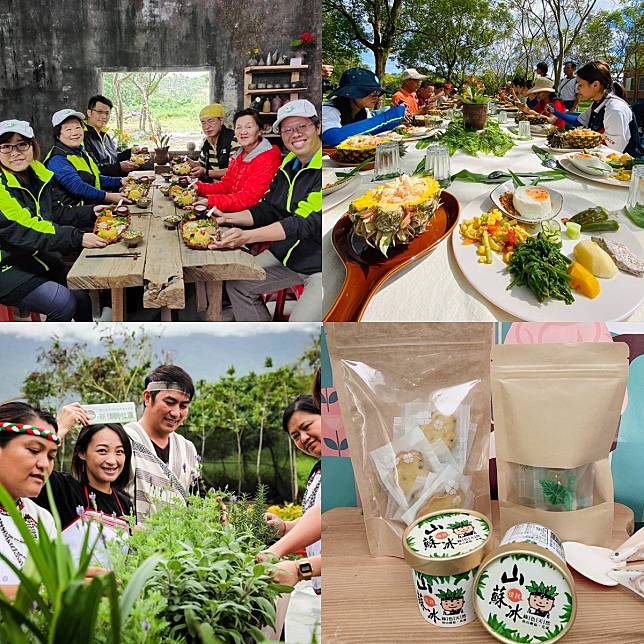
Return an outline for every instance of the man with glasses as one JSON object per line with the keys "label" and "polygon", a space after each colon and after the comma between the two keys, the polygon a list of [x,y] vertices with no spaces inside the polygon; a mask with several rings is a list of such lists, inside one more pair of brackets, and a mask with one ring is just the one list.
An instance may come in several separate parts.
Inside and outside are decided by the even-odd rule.
{"label": "man with glasses", "polygon": [[393,107],[373,117],[371,112],[377,105],[380,98],[385,92],[376,75],[369,70],[361,68],[350,68],[343,73],[338,86],[329,96],[329,102],[322,105],[322,139],[325,146],[336,146],[350,136],[359,135],[372,135],[391,130],[401,124],[405,114],[405,106]]}
{"label": "man with glasses", "polygon": [[206,138],[203,144],[199,161],[187,161],[192,166],[191,177],[199,178],[201,182],[211,182],[224,176],[229,165],[231,151],[238,147],[234,140],[234,132],[223,124],[225,112],[223,105],[215,102],[203,108],[200,113],[200,119],[202,130]]}
{"label": "man with glasses", "polygon": [[226,287],[236,321],[269,321],[271,317],[261,295],[302,284],[305,290],[290,314],[290,321],[320,321],[322,296],[321,225],[322,195],[321,186],[322,151],[320,135],[320,124],[315,107],[309,100],[301,99],[287,103],[278,110],[274,131],[279,132],[288,153],[281,164],[263,200],[255,206],[240,212],[226,213],[216,210],[215,214],[218,224],[227,227],[222,230],[221,240],[212,242],[210,249],[236,248],[252,243],[270,243],[268,249],[256,256],[257,263],[267,272],[265,281],[242,280],[228,281]]}
{"label": "man with glasses", "polygon": [[110,119],[113,103],[107,98],[101,95],[95,95],[88,100],[87,117],[83,124],[85,132],[84,139],[84,145],[87,152],[95,161],[102,175],[117,177],[127,176],[129,172],[137,169],[137,165],[130,161],[132,150],[128,149],[119,153],[113,140],[108,133],[108,123]]}

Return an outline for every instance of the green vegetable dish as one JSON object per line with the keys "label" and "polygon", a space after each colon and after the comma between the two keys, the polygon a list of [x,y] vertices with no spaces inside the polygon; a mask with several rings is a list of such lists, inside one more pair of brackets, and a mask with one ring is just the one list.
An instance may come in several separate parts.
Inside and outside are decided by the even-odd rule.
{"label": "green vegetable dish", "polygon": [[[476,157],[478,153],[491,154],[498,156],[504,156],[514,145],[513,139],[496,123],[488,122],[482,132],[464,128],[463,118],[452,120],[445,133],[440,138],[440,143],[448,147],[450,156],[460,149],[469,154]],[[424,149],[430,145],[429,140],[421,140],[416,145],[416,149]]]}

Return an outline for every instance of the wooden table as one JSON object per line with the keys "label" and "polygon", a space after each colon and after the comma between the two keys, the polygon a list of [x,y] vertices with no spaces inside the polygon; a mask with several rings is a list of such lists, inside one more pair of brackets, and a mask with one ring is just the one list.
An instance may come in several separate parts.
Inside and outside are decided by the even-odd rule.
{"label": "wooden table", "polygon": [[[112,321],[125,321],[125,288],[139,286],[144,286],[143,304],[145,308],[162,309],[162,319],[170,319],[171,309],[185,309],[185,283],[196,283],[197,309],[209,321],[221,321],[221,298],[223,281],[240,279],[253,280],[265,280],[265,272],[249,253],[240,249],[208,251],[190,249],[182,242],[179,229],[167,230],[160,217],[183,213],[158,190],[164,181],[158,176],[150,192],[152,207],[146,211],[134,205],[130,206],[132,218],[131,228],[144,231],[144,241],[133,249],[128,249],[122,241],[100,249],[84,249],[68,274],[67,281],[70,288],[90,290],[110,289],[112,297]],[[140,253],[139,257],[110,257],[105,255],[126,252]]]}
{"label": "wooden table", "polygon": [[[408,565],[401,559],[393,557],[370,557],[361,508],[336,508],[323,514],[323,556],[322,641],[336,644],[393,644],[397,643],[416,644],[422,642],[441,644],[481,644],[495,641],[478,621],[455,629],[433,627],[424,620],[419,611]],[[577,617],[571,631],[562,639],[567,643],[644,644],[644,601],[625,587],[606,587],[596,584],[573,572],[578,599]],[[633,513],[624,506],[616,504],[613,547],[622,543],[633,530]],[[493,502],[493,523],[498,526],[498,504]]]}

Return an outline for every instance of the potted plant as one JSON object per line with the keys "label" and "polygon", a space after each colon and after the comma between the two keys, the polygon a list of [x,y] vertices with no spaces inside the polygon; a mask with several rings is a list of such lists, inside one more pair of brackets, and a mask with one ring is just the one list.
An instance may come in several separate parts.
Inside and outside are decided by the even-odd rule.
{"label": "potted plant", "polygon": [[488,111],[489,96],[485,95],[485,89],[483,84],[476,79],[466,84],[459,95],[458,98],[462,104],[464,127],[479,130],[483,129],[487,121]]}
{"label": "potted plant", "polygon": [[315,45],[315,38],[313,34],[309,32],[305,32],[291,40],[291,46],[296,50],[290,60],[290,64],[292,65],[303,64],[305,53],[305,48],[308,47],[313,48]]}
{"label": "potted plant", "polygon": [[152,135],[152,140],[155,145],[155,164],[162,165],[169,163],[169,148],[170,136],[167,134],[162,134],[161,126],[158,123],[156,128]]}

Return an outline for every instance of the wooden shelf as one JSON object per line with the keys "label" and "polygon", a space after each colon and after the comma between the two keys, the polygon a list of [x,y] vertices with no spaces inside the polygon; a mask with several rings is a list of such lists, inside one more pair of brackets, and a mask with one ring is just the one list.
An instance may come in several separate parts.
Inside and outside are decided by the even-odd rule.
{"label": "wooden shelf", "polygon": [[265,66],[256,66],[246,67],[244,71],[247,73],[257,72],[280,73],[294,71],[298,71],[307,70],[309,66],[307,65],[289,65],[269,66],[263,65]]}
{"label": "wooden shelf", "polygon": [[246,90],[246,94],[285,94],[297,92],[308,91],[308,88],[304,87],[305,88],[300,87],[296,88],[270,88],[250,90]]}

